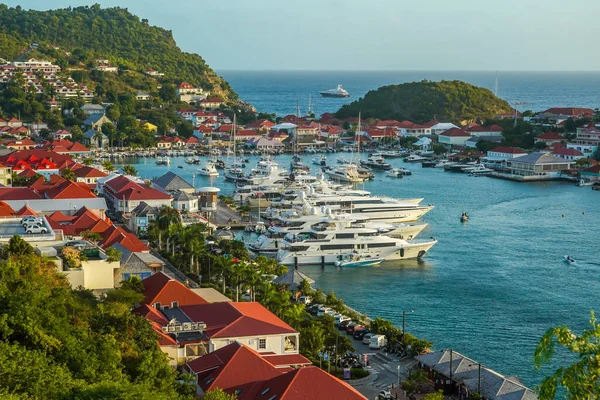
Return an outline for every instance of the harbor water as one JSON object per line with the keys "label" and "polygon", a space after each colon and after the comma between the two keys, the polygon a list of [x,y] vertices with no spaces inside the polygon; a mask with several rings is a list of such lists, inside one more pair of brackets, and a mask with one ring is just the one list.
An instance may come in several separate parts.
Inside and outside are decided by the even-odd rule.
{"label": "harbor water", "polygon": [[[526,385],[535,386],[548,370],[534,371],[532,361],[535,347],[542,334],[551,326],[566,325],[579,332],[587,326],[590,310],[600,310],[600,300],[597,294],[600,288],[600,192],[566,182],[523,183],[445,172],[441,169],[427,168],[393,159],[388,161],[395,167],[408,167],[414,174],[401,179],[386,177],[384,172],[378,172],[374,180],[359,186],[376,194],[402,198],[422,197],[436,207],[421,220],[430,224],[420,237],[434,237],[440,241],[422,260],[384,263],[376,267],[337,268],[332,266],[299,267],[302,271],[314,279],[317,287],[333,291],[349,305],[371,317],[382,316],[401,326],[403,310],[415,310],[407,318],[407,330],[434,343],[435,348],[452,348],[506,375],[518,375]],[[172,158],[171,166],[157,166],[152,158],[126,160],[138,169],[141,177],[154,178],[170,169],[199,187],[210,184],[220,187],[225,195],[233,192],[233,185],[224,181],[222,175],[214,180],[194,174],[198,166],[185,164],[184,157]],[[274,157],[283,168],[289,166],[290,155]],[[566,264],[563,257],[568,254],[578,261],[573,265]],[[471,219],[463,224],[459,220],[465,210]],[[328,154],[328,165],[334,165],[337,154]],[[305,164],[310,165],[311,155],[303,155]],[[249,168],[258,161],[257,157],[250,157]]]}

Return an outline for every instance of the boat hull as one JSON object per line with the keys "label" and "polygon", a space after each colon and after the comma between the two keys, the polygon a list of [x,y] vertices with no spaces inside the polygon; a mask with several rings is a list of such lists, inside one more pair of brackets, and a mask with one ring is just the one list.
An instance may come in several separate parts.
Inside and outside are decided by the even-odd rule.
{"label": "boat hull", "polygon": [[346,98],[350,97],[350,95],[333,93],[324,92],[320,92],[320,94],[322,97],[333,98]]}

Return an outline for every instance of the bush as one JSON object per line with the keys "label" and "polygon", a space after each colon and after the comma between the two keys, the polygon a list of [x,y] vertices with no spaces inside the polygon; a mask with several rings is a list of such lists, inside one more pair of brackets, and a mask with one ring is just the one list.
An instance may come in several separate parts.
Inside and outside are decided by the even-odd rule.
{"label": "bush", "polygon": [[370,372],[362,368],[352,368],[351,371],[351,379],[360,379],[368,376]]}

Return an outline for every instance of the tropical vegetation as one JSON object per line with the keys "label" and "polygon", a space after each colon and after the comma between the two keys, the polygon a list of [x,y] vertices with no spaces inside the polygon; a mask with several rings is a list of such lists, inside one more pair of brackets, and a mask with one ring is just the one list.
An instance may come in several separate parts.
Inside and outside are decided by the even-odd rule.
{"label": "tropical vegetation", "polygon": [[131,313],[132,304],[140,301],[142,295],[127,288],[110,291],[105,298],[99,299],[87,290],[71,288],[63,275],[56,272],[56,266],[52,260],[34,254],[33,248],[20,237],[16,236],[0,249],[4,260],[0,262],[0,387],[0,397],[19,399],[170,399],[193,399],[177,381],[177,373],[169,367],[167,359],[156,343],[156,335],[151,327],[143,318]]}
{"label": "tropical vegetation", "polygon": [[417,123],[424,123],[434,119],[459,123],[467,121],[491,119],[498,114],[510,111],[511,107],[507,102],[495,96],[490,90],[482,88],[460,81],[444,81],[436,82],[424,80],[420,82],[415,82],[384,86],[376,90],[369,91],[364,97],[341,107],[336,113],[336,117],[340,118],[357,117],[361,111],[363,118],[407,120]]}

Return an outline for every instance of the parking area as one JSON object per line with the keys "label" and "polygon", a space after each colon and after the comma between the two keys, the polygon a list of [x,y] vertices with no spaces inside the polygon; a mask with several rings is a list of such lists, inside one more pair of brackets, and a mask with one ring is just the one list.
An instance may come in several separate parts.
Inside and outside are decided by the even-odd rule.
{"label": "parking area", "polygon": [[27,241],[54,240],[55,234],[45,219],[42,225],[47,229],[47,233],[27,234],[25,228],[21,224],[21,218],[5,218],[0,220],[0,241],[6,241],[15,235],[19,235]]}

